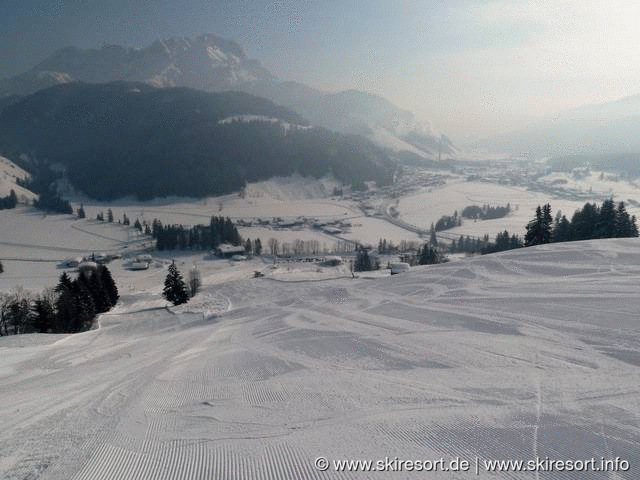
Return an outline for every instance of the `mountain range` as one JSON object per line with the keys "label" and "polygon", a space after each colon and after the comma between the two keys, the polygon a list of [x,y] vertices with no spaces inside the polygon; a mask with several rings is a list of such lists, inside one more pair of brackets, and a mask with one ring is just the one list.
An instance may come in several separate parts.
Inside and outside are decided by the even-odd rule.
{"label": "mountain range", "polygon": [[352,90],[335,93],[325,93],[301,83],[279,80],[256,60],[248,58],[237,43],[206,33],[195,38],[173,38],[157,41],[142,49],[111,45],[96,49],[69,47],[59,50],[23,74],[0,81],[0,98],[12,95],[26,95],[51,86],[73,82],[102,83],[117,81],[143,82],[158,87],[184,87],[213,92],[233,90],[241,91],[269,99],[298,113],[315,125],[343,133],[364,135],[380,145],[396,151],[406,150],[424,158],[435,159],[442,155],[449,157],[456,155],[456,148],[446,136],[434,133],[427,123],[418,121],[412,112],[401,109],[382,97],[368,93]]}

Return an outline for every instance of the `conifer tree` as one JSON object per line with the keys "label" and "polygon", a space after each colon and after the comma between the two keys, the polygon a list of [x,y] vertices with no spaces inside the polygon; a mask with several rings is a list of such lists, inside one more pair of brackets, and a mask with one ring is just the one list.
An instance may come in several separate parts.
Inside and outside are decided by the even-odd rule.
{"label": "conifer tree", "polygon": [[[430,238],[429,242],[431,246],[437,246],[437,238],[435,229],[433,223],[431,225],[430,234]],[[456,217],[457,215],[457,210],[456,212]]]}
{"label": "conifer tree", "polygon": [[188,302],[189,298],[189,294],[184,281],[174,262],[168,267],[168,273],[165,279],[163,293],[163,297],[175,305],[179,305]]}
{"label": "conifer tree", "polygon": [[557,218],[552,231],[552,242],[564,242],[570,240],[571,230],[571,225],[569,221],[565,215],[563,215],[559,218]]}
{"label": "conifer tree", "polygon": [[46,296],[41,296],[36,299],[34,303],[33,310],[34,320],[33,318],[34,328],[41,333],[47,333],[55,330],[55,313],[54,306]]}
{"label": "conifer tree", "polygon": [[100,265],[97,270],[97,274],[105,291],[110,302],[111,306],[115,306],[119,298],[119,295],[117,287],[109,269],[104,265]]}
{"label": "conifer tree", "polygon": [[90,293],[95,306],[96,313],[103,313],[108,311],[112,306],[110,299],[102,283],[97,271],[91,273],[88,277],[82,274],[79,276],[78,281],[82,283]]}
{"label": "conifer tree", "polygon": [[358,272],[367,271],[372,271],[373,267],[370,256],[369,255],[368,250],[362,247],[359,247],[358,251],[354,265],[354,271]]}
{"label": "conifer tree", "polygon": [[71,300],[74,310],[74,314],[71,319],[69,332],[78,332],[86,330],[90,328],[96,316],[96,306],[93,300],[91,293],[86,284],[76,279],[72,282],[71,291]]}
{"label": "conifer tree", "polygon": [[540,233],[542,222],[542,210],[540,206],[537,206],[534,219],[527,224],[526,228],[525,241],[525,245],[528,246],[536,245],[540,243]]}
{"label": "conifer tree", "polygon": [[595,238],[611,238],[615,237],[616,223],[616,208],[613,199],[611,198],[604,201],[598,212],[597,217],[596,230],[593,236]]}
{"label": "conifer tree", "polygon": [[67,272],[63,272],[60,277],[58,285],[56,286],[54,290],[58,293],[62,293],[65,291],[70,290],[72,282]]}
{"label": "conifer tree", "polygon": [[526,226],[525,245],[528,246],[538,245],[548,243],[551,241],[552,226],[553,221],[550,204],[546,203],[543,207],[539,206],[537,207],[534,219]]}
{"label": "conifer tree", "polygon": [[541,244],[551,243],[551,238],[553,218],[551,212],[551,207],[549,203],[548,203],[543,206],[542,213],[543,215],[542,219],[541,234]]}
{"label": "conifer tree", "polygon": [[14,190],[12,188],[8,197],[8,208],[15,208],[17,204],[17,196]]}
{"label": "conifer tree", "polygon": [[418,261],[419,265],[428,265],[441,263],[442,259],[439,253],[435,247],[428,243],[423,246],[423,247],[419,254]]}

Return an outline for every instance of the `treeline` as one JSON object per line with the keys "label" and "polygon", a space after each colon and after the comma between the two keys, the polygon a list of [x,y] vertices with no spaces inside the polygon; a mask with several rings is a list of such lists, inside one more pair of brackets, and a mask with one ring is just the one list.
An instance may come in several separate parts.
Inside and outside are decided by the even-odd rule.
{"label": "treeline", "polygon": [[9,195],[5,197],[0,197],[0,210],[7,209],[12,209],[16,207],[17,203],[17,196],[14,190],[12,188]]}
{"label": "treeline", "polygon": [[237,229],[229,217],[225,218],[221,216],[212,216],[209,225],[197,225],[190,228],[186,228],[181,225],[171,225],[163,226],[159,219],[154,219],[151,226],[151,235],[157,240],[157,250],[204,250],[213,249],[221,244],[226,243],[233,245],[242,245],[242,239]]}
{"label": "treeline", "polygon": [[499,206],[493,207],[485,204],[481,207],[477,205],[471,205],[464,208],[461,214],[462,217],[469,219],[483,220],[498,219],[507,216],[510,212],[511,208],[509,203],[505,206]]}
{"label": "treeline", "polygon": [[379,239],[378,246],[377,250],[379,254],[395,254],[412,250],[417,250],[419,247],[419,243],[415,241],[408,241],[404,240],[400,241],[397,245],[393,243],[393,241],[385,239]]}
{"label": "treeline", "polygon": [[0,336],[30,333],[74,333],[91,329],[97,314],[106,312],[116,305],[119,297],[117,287],[107,267],[100,264],[95,271],[81,272],[73,281],[66,272],[61,275],[58,285],[53,289],[48,289],[33,299],[27,294],[21,291],[13,295],[5,297],[0,304]]}
{"label": "treeline", "polygon": [[638,229],[635,216],[630,216],[626,209],[624,202],[620,202],[616,205],[612,199],[607,199],[599,206],[595,203],[586,203],[582,209],[576,210],[570,220],[559,212],[553,221],[550,204],[537,207],[534,219],[526,226],[525,245],[530,246],[548,243],[607,238],[638,237]]}
{"label": "treeline", "polygon": [[497,234],[494,241],[490,241],[489,235],[484,235],[482,238],[466,236],[461,235],[457,241],[454,239],[449,246],[449,253],[484,254],[494,253],[523,247],[525,242],[516,234],[511,234],[505,230]]}

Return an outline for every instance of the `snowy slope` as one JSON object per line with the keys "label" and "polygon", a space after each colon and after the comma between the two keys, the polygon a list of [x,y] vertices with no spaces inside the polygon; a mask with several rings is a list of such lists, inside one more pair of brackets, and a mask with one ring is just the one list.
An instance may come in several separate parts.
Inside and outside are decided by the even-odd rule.
{"label": "snowy slope", "polygon": [[23,203],[32,201],[37,195],[27,189],[16,184],[17,180],[21,180],[26,178],[30,178],[30,175],[24,170],[16,165],[8,159],[0,155],[0,197],[8,196],[12,188],[18,197],[18,200]]}
{"label": "snowy slope", "polygon": [[124,292],[121,306],[100,318],[100,329],[72,336],[34,335],[0,339],[0,477],[56,479],[155,479],[476,478],[475,472],[355,473],[315,470],[313,461],[320,456],[333,460],[399,458],[404,460],[481,459],[578,459],[619,457],[631,463],[630,470],[612,475],[570,472],[480,473],[480,478],[605,478],[634,479],[640,476],[640,369],[640,241],[627,239],[549,245],[430,267],[417,267],[407,274],[379,279],[285,282],[272,278],[249,279],[250,264],[234,273],[224,266],[221,284],[212,270],[205,278],[205,289],[190,305],[166,310],[159,298],[160,285],[142,282],[136,290]]}

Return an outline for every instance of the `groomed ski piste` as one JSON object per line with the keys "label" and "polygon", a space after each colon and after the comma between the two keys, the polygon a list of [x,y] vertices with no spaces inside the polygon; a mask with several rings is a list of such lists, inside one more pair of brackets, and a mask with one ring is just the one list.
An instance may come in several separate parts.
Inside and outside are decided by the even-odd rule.
{"label": "groomed ski piste", "polygon": [[[114,310],[99,317],[98,328],[76,335],[25,335],[0,338],[0,479],[242,479],[251,480],[367,478],[638,479],[640,471],[640,240],[624,239],[546,245],[438,265],[412,268],[409,273],[381,278],[304,279],[304,275],[254,277],[242,271],[218,281],[213,270],[203,277],[204,289],[187,305],[169,308],[160,297],[162,270],[133,290],[121,289],[121,302]],[[616,460],[627,463],[627,471],[607,472],[553,470],[488,472],[483,461],[547,459],[553,461]],[[336,471],[336,460],[386,461],[398,458],[398,462],[461,459],[470,462],[469,472],[438,471],[394,472],[388,464],[385,471]]]}

